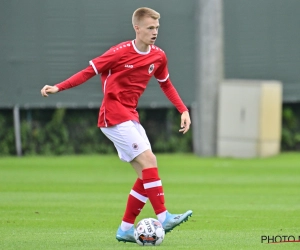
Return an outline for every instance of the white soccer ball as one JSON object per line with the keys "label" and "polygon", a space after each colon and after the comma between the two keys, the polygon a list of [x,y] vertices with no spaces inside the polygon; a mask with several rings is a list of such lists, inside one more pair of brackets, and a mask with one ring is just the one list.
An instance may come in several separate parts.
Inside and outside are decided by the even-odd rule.
{"label": "white soccer ball", "polygon": [[165,232],[162,225],[158,220],[151,218],[147,218],[143,219],[138,222],[134,231],[134,236],[137,243],[138,244],[142,246],[156,246],[160,245],[163,241],[165,236]]}

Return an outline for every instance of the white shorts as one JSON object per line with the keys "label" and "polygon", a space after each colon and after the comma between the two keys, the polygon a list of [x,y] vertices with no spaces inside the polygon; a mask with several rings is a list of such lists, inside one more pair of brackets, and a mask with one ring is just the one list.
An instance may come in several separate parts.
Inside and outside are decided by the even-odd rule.
{"label": "white shorts", "polygon": [[117,149],[118,155],[121,160],[126,162],[130,162],[136,157],[145,151],[149,149],[151,150],[151,146],[149,140],[143,127],[141,124],[135,121],[127,121],[120,124],[110,127],[100,127],[101,131],[113,142],[116,149]]}

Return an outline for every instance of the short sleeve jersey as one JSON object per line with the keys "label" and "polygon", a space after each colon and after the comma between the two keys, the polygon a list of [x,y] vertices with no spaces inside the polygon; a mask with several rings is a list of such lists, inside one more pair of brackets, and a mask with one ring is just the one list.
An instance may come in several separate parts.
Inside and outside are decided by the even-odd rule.
{"label": "short sleeve jersey", "polygon": [[142,95],[151,77],[154,76],[159,82],[163,82],[167,80],[169,76],[167,65],[167,59],[165,53],[159,48],[157,46],[151,45],[148,52],[142,52],[137,49],[134,40],[121,43],[111,48],[102,55],[90,61],[90,62],[96,74],[101,74],[102,89],[104,95],[100,109],[98,121],[98,127],[106,127],[115,125],[129,120],[133,120],[139,122],[138,112],[136,110],[140,96]]}

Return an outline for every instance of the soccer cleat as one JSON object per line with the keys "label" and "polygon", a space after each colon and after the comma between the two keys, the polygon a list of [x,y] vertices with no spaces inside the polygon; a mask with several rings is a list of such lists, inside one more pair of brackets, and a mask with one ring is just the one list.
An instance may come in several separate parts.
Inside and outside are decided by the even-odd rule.
{"label": "soccer cleat", "polygon": [[167,211],[166,218],[162,224],[165,231],[165,233],[167,233],[173,230],[175,227],[188,220],[188,218],[192,216],[192,212],[193,211],[189,210],[188,211],[182,214],[171,214],[168,212]]}
{"label": "soccer cleat", "polygon": [[134,237],[134,226],[132,226],[129,230],[125,231],[122,230],[120,226],[117,231],[116,238],[119,242],[121,241],[125,243],[127,242],[136,243],[136,241]]}

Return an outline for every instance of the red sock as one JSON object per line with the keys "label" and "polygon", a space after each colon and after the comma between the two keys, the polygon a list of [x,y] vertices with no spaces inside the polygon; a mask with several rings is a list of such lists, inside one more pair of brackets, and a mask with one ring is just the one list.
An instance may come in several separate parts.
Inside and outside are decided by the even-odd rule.
{"label": "red sock", "polygon": [[164,198],[164,194],[162,184],[158,174],[158,169],[156,168],[147,168],[142,171],[143,180],[144,188],[156,214],[159,214],[167,210],[164,204],[165,202]]}
{"label": "red sock", "polygon": [[125,213],[123,217],[123,221],[129,223],[134,224],[136,218],[139,214],[146,203],[147,199],[148,200],[146,192],[144,189],[143,182],[142,180],[138,178],[135,183],[128,197],[128,199]]}

